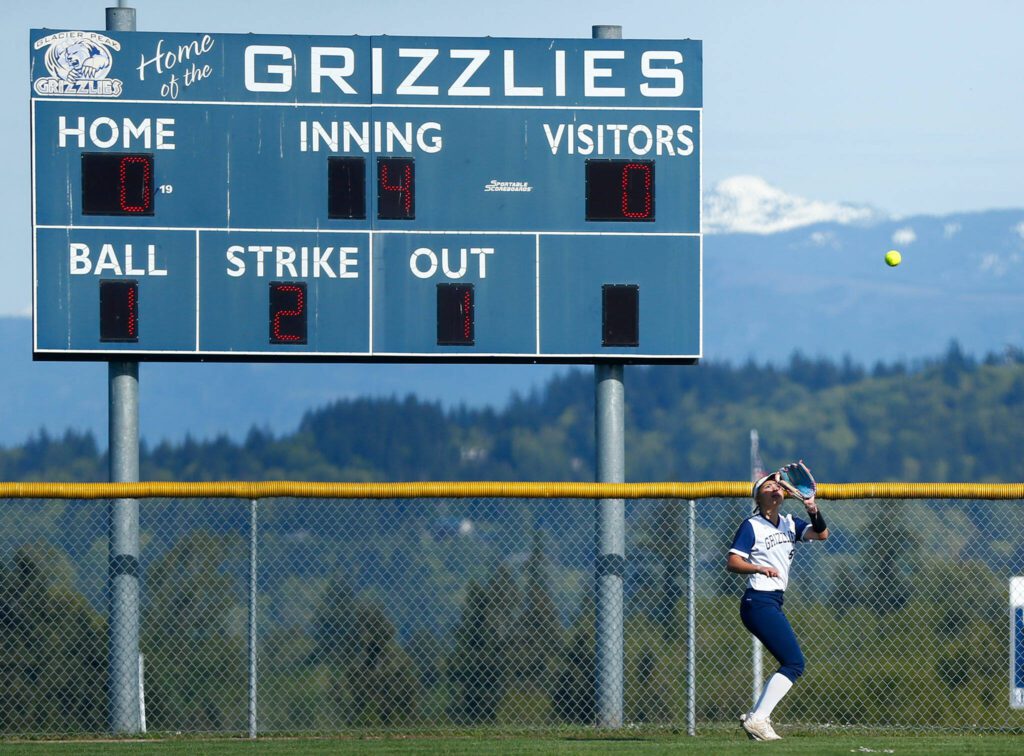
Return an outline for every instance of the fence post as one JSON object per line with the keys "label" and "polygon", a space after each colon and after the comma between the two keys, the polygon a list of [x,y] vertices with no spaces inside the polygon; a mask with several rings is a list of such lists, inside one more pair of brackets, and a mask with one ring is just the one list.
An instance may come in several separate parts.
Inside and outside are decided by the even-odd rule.
{"label": "fence post", "polygon": [[694,500],[690,500],[688,507],[687,546],[688,544],[687,571],[688,582],[687,599],[687,730],[689,736],[696,736],[696,633],[695,629],[696,597],[695,531],[696,504]]}
{"label": "fence post", "polygon": [[249,565],[248,644],[249,664],[248,683],[248,706],[249,738],[253,739],[257,737],[257,596],[257,539],[258,533],[257,510],[257,500],[253,499],[250,503]]}

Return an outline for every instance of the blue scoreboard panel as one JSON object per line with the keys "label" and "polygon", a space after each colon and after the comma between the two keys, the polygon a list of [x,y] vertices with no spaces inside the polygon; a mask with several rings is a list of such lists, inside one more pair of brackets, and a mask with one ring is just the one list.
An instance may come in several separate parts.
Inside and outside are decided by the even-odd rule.
{"label": "blue scoreboard panel", "polygon": [[41,359],[191,359],[496,362],[691,362],[701,357],[701,48],[700,41],[291,36],[33,30],[31,36],[34,323],[34,356]]}

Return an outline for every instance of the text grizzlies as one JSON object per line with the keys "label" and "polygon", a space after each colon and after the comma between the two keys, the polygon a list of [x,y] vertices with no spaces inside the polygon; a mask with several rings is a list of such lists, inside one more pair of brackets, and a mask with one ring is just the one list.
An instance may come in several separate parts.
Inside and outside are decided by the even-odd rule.
{"label": "text grizzlies", "polygon": [[793,543],[793,537],[787,533],[774,533],[765,538],[765,549],[769,550],[779,545]]}
{"label": "text grizzlies", "polygon": [[[370,49],[369,82],[360,84],[360,73],[366,67],[353,47],[311,46],[306,67],[290,46],[261,44],[246,46],[244,54],[244,87],[250,92],[290,92],[296,85],[296,77],[308,75],[309,91],[321,94],[327,84],[331,91],[345,95],[392,95],[426,97],[511,98],[550,97],[619,98],[636,97],[664,99],[681,97],[685,92],[684,57],[679,50],[652,50],[634,51],[606,49],[577,50],[547,49],[541,78],[526,82],[522,60],[532,56],[525,50],[452,49],[401,47],[396,50],[374,47]],[[537,77],[536,61],[529,66]]]}

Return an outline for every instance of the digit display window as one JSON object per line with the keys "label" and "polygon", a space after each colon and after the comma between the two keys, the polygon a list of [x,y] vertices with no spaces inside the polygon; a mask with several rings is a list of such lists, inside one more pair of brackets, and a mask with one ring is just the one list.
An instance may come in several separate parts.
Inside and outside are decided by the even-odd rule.
{"label": "digit display window", "polygon": [[271,282],[269,290],[270,317],[269,322],[269,339],[271,344],[307,344],[307,285],[303,282]]}
{"label": "digit display window", "polygon": [[87,215],[132,216],[154,216],[154,159],[152,154],[132,153],[83,153],[81,157],[82,179],[82,214]]}
{"label": "digit display window", "polygon": [[609,284],[602,286],[602,347],[639,347],[639,286]]}
{"label": "digit display window", "polygon": [[475,342],[474,303],[474,286],[470,284],[437,284],[437,345],[473,346]]}
{"label": "digit display window", "polygon": [[101,280],[99,284],[100,342],[137,342],[139,334],[138,322],[139,304],[137,280]]}
{"label": "digit display window", "polygon": [[382,219],[415,220],[415,167],[413,158],[378,158],[377,168],[378,180],[378,207],[377,218]]}
{"label": "digit display window", "polygon": [[649,222],[655,220],[655,161],[605,160],[587,160],[586,165],[586,221],[636,221]]}
{"label": "digit display window", "polygon": [[328,217],[332,219],[366,219],[366,194],[365,159],[361,157],[347,158],[330,157],[328,161]]}

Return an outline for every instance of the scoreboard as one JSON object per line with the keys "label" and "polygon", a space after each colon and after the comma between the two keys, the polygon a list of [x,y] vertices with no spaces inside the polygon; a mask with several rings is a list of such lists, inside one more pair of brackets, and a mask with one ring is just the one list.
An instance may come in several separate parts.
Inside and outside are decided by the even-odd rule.
{"label": "scoreboard", "polygon": [[32,30],[30,37],[31,73],[34,356],[38,359],[191,359],[494,362],[692,362],[701,356],[701,48],[700,41],[300,36]]}

